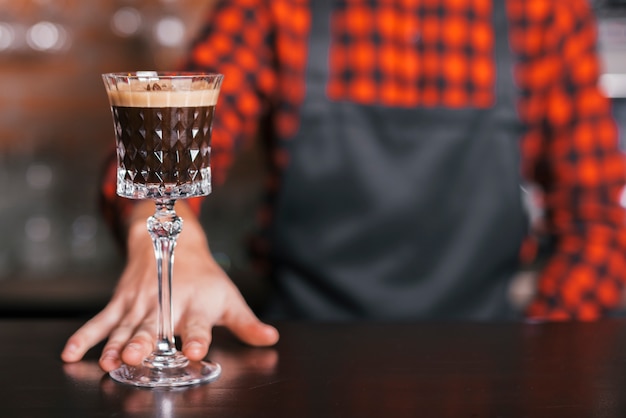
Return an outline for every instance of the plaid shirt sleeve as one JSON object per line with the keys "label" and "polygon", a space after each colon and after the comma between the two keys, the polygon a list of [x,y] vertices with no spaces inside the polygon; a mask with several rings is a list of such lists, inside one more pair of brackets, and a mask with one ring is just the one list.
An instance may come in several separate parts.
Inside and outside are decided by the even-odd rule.
{"label": "plaid shirt sleeve", "polygon": [[[611,114],[610,103],[597,86],[600,65],[596,53],[596,38],[594,18],[585,0],[555,2],[551,31],[540,31],[543,24],[541,1],[528,1],[516,11],[520,18],[528,22],[528,16],[533,14],[537,33],[544,33],[544,58],[524,67],[524,58],[533,54],[537,39],[532,34],[532,25],[524,24],[527,36],[513,38],[522,58],[519,73],[521,84],[526,87],[526,101],[521,113],[533,123],[523,144],[525,174],[543,186],[545,193],[544,199],[548,232],[555,238],[556,249],[539,278],[537,294],[527,310],[528,317],[557,320],[566,319],[594,320],[621,304],[626,270],[626,243],[625,214],[619,203],[620,195],[625,183],[625,160],[618,146],[618,132]],[[533,97],[531,89],[540,93]]]}
{"label": "plaid shirt sleeve", "polygon": [[260,127],[261,115],[267,114],[271,93],[276,87],[277,78],[274,61],[272,18],[267,2],[262,0],[242,0],[238,1],[219,1],[211,11],[209,21],[193,46],[188,61],[185,65],[186,70],[215,71],[225,75],[216,111],[212,137],[211,163],[214,180],[218,184],[224,181],[227,172],[238,149],[248,145],[255,139]]}

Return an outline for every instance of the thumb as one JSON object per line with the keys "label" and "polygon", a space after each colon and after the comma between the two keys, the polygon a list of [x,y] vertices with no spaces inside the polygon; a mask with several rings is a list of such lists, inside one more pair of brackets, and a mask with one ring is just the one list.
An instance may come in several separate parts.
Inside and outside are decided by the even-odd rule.
{"label": "thumb", "polygon": [[238,339],[247,344],[254,346],[270,346],[276,344],[279,339],[279,333],[276,328],[259,320],[239,294],[233,303],[229,303],[222,317],[222,325],[229,329]]}

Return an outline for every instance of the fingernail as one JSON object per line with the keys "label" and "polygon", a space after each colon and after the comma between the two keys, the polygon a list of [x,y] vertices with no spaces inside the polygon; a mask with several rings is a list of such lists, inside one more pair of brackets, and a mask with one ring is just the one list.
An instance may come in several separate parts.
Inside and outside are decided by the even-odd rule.
{"label": "fingernail", "polygon": [[116,352],[112,350],[108,350],[110,351],[103,352],[101,358],[101,359],[105,360],[104,359],[118,360],[118,356]]}
{"label": "fingernail", "polygon": [[70,344],[66,346],[64,350],[65,352],[71,354],[75,353],[78,349],[78,346],[75,344]]}
{"label": "fingernail", "polygon": [[273,326],[265,324],[264,329],[265,327],[265,331],[269,334],[277,334],[278,332],[278,330]]}
{"label": "fingernail", "polygon": [[266,331],[265,331],[268,336],[269,337],[276,340],[279,338],[279,334],[278,330],[274,327],[270,325],[267,325],[266,327]]}
{"label": "fingernail", "polygon": [[137,352],[141,351],[142,348],[140,344],[132,343],[131,343],[126,346],[126,349],[130,350],[139,351]]}
{"label": "fingernail", "polygon": [[202,348],[202,344],[196,341],[192,341],[190,342],[185,344],[185,349],[188,350],[201,350]]}

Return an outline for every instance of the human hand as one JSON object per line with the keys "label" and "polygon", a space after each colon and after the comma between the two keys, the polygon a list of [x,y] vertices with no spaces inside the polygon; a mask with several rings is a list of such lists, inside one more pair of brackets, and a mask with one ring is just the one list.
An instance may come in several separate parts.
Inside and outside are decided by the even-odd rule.
{"label": "human hand", "polygon": [[[206,356],[211,340],[211,328],[216,325],[223,325],[243,342],[255,346],[267,346],[275,344],[279,338],[278,331],[272,326],[262,323],[250,309],[236,287],[212,257],[202,227],[186,205],[177,203],[176,210],[184,220],[184,227],[177,241],[172,295],[173,299],[175,334],[181,336],[183,353],[191,360],[201,360]],[[100,367],[106,372],[120,367],[122,363],[137,365],[152,352],[155,345],[158,301],[153,245],[145,226],[145,219],[154,212],[154,205],[149,201],[137,206],[128,229],[128,257],[126,266],[110,301],[103,310],[77,330],[68,340],[61,356],[65,362],[78,362],[91,347],[108,337],[99,361]]]}

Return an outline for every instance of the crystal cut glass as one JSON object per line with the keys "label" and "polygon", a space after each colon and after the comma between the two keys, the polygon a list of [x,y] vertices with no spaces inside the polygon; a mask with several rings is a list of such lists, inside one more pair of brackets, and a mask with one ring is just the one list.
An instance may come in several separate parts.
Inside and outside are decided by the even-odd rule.
{"label": "crystal cut glass", "polygon": [[223,78],[222,74],[188,73],[163,73],[148,71],[131,73],[110,73],[102,75],[112,111],[117,153],[117,195],[131,199],[150,199],[155,202],[156,212],[147,221],[147,229],[152,239],[157,267],[157,284],[159,291],[157,342],[154,352],[138,367],[125,365],[109,373],[113,379],[122,383],[143,387],[179,387],[208,382],[217,378],[221,371],[220,365],[209,361],[192,362],[176,349],[174,335],[172,297],[172,272],[176,240],[182,229],[183,221],[175,212],[175,200],[207,195],[211,192],[210,147],[213,117]]}

